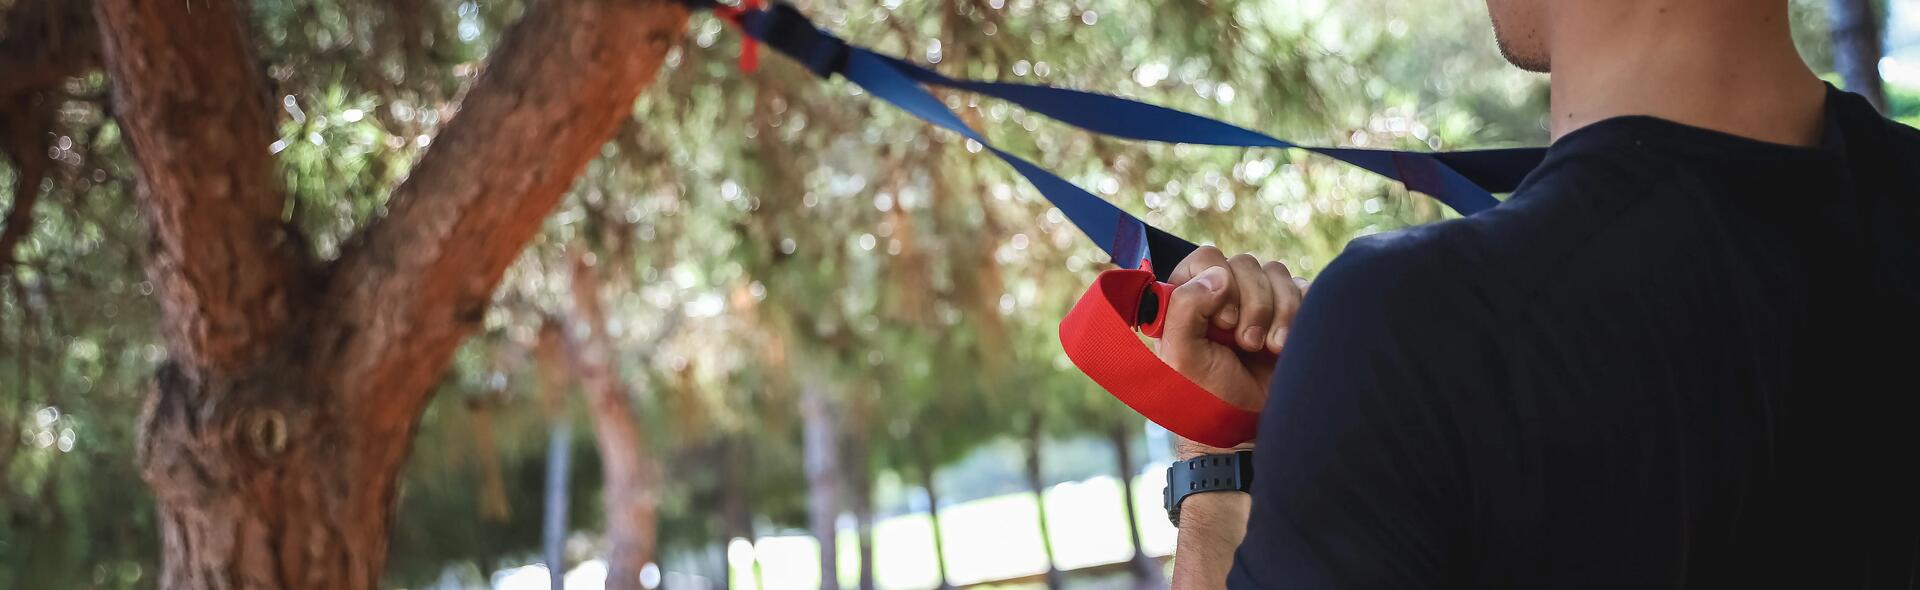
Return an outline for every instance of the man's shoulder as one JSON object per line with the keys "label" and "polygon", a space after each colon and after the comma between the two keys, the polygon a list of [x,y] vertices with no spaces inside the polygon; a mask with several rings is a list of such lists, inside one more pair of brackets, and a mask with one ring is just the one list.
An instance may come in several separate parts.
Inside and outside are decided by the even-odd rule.
{"label": "man's shoulder", "polygon": [[1583,233],[1591,233],[1603,225],[1595,215],[1570,209],[1591,209],[1591,205],[1569,207],[1568,202],[1581,200],[1581,196],[1558,190],[1555,195],[1523,203],[1511,202],[1472,217],[1447,220],[1364,236],[1352,240],[1315,283],[1317,289],[1328,285],[1349,287],[1372,298],[1405,296],[1412,303],[1430,301],[1435,293],[1455,293],[1484,298],[1527,288],[1540,274],[1552,270]]}
{"label": "man's shoulder", "polygon": [[[1870,169],[1867,174],[1879,180],[1901,184],[1920,182],[1920,166],[1913,165],[1920,160],[1920,130],[1881,115],[1863,100],[1848,94],[1852,99],[1842,105],[1840,123],[1849,144],[1848,149],[1850,158]],[[1910,207],[1916,199],[1906,198],[1904,202]],[[1910,188],[1903,195],[1913,194]]]}
{"label": "man's shoulder", "polygon": [[[1633,220],[1661,214],[1643,210],[1674,189],[1671,176],[1658,161],[1634,162],[1580,159],[1554,162],[1533,177],[1521,193],[1500,206],[1480,214],[1355,238],[1315,282],[1314,289],[1336,292],[1354,307],[1411,311],[1412,315],[1444,314],[1486,324],[1527,305],[1531,294],[1554,284],[1570,270],[1570,261],[1584,259],[1597,243],[1610,242],[1608,235],[1649,229]],[[1386,314],[1379,319],[1392,321],[1397,314]]]}
{"label": "man's shoulder", "polygon": [[1399,332],[1409,321],[1425,325],[1448,318],[1485,317],[1494,311],[1487,304],[1494,299],[1502,299],[1512,280],[1501,272],[1500,255],[1489,247],[1500,227],[1457,219],[1354,238],[1313,283],[1307,312],[1342,316],[1343,324],[1357,328],[1371,326]]}

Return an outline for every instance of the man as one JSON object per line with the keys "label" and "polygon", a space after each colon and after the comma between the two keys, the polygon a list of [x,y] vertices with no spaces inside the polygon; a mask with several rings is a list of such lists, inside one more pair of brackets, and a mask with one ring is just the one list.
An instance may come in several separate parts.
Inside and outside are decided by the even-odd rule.
{"label": "man", "polygon": [[[1356,240],[1303,295],[1283,266],[1204,248],[1179,265],[1160,356],[1195,382],[1236,405],[1262,411],[1251,490],[1188,494],[1179,506],[1176,588],[1908,588],[1920,579],[1920,182],[1920,132],[1883,120],[1859,97],[1828,88],[1803,64],[1791,43],[1787,0],[1488,0],[1501,49],[1513,64],[1552,75],[1552,144],[1547,159],[1503,205],[1474,217]],[[1245,365],[1235,350],[1206,340],[1208,323],[1236,330],[1241,349],[1280,351],[1278,366]],[[1228,452],[1186,444],[1185,457]]]}

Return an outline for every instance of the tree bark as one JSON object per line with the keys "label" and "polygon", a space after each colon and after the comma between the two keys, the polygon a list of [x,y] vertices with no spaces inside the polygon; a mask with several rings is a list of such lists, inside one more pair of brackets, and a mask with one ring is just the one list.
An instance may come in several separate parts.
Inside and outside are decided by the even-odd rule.
{"label": "tree bark", "polygon": [[1130,428],[1122,424],[1109,430],[1108,436],[1115,449],[1115,456],[1118,469],[1116,473],[1120,481],[1122,493],[1122,504],[1133,555],[1128,569],[1135,580],[1134,587],[1141,590],[1165,588],[1165,581],[1156,570],[1153,560],[1146,554],[1139,527],[1139,520],[1134,503],[1135,498],[1132,479],[1134,460],[1130,445]]}
{"label": "tree bark", "polygon": [[947,590],[953,588],[949,581],[944,558],[944,544],[940,521],[939,510],[940,505],[936,483],[936,467],[924,448],[916,444],[912,448],[921,485],[925,491],[928,503],[928,512],[931,529],[937,578],[937,590]]}
{"label": "tree bark", "polygon": [[810,528],[820,547],[820,589],[825,590],[838,590],[836,524],[840,508],[838,484],[839,471],[837,441],[838,432],[826,387],[819,377],[808,377],[802,384],[799,402],[803,426],[803,452],[808,488]]}
{"label": "tree bark", "polygon": [[1877,13],[1874,0],[1828,0],[1835,69],[1840,73],[1846,89],[1864,96],[1880,112],[1886,112],[1887,107],[1883,84],[1878,65],[1884,54],[1883,44],[1882,18]]}
{"label": "tree bark", "polygon": [[1062,572],[1057,568],[1049,529],[1044,496],[1045,486],[1042,471],[1041,445],[1043,441],[1043,421],[1039,412],[1030,413],[1027,434],[1025,476],[1036,503],[1037,522],[1043,551],[1046,561],[1045,583],[1050,590],[1060,590],[1063,586]]}
{"label": "tree bark", "polygon": [[251,56],[246,14],[234,0],[100,0],[94,4],[117,117],[135,157],[138,197],[153,240],[146,267],[160,303],[169,359],[157,373],[141,422],[138,460],[155,496],[163,547],[160,588],[266,589],[275,588],[373,589],[383,571],[401,467],[422,412],[458,344],[474,330],[505,268],[537,231],[541,220],[624,116],[684,27],[685,9],[667,0],[532,0],[522,20],[508,31],[452,120],[390,201],[391,214],[360,233],[333,266],[314,260],[298,230],[279,219],[285,199],[270,160],[273,116],[259,66]]}
{"label": "tree bark", "polygon": [[632,404],[632,392],[620,379],[612,362],[614,348],[600,294],[600,282],[594,269],[576,247],[573,259],[572,290],[577,320],[574,324],[574,360],[588,402],[604,476],[603,499],[606,514],[605,539],[607,546],[607,590],[642,590],[641,570],[655,559],[656,545],[659,468],[640,429]]}
{"label": "tree bark", "polygon": [[379,582],[393,509],[393,474],[367,476],[367,464],[351,450],[354,436],[303,379],[311,376],[291,362],[263,363],[261,373],[247,380],[194,380],[172,362],[160,368],[142,416],[137,459],[156,499],[162,566],[158,582],[161,588],[334,588],[371,589]]}
{"label": "tree bark", "polygon": [[[107,68],[113,84],[115,110],[137,165],[138,195],[153,242],[146,268],[161,303],[164,335],[181,376],[193,382],[237,381],[273,353],[288,351],[297,313],[318,303],[308,298],[319,275],[310,254],[301,248],[297,229],[280,221],[284,198],[267,147],[275,138],[260,68],[255,65],[243,9],[230,0],[209,0],[181,3],[102,0],[96,4]],[[289,355],[288,361],[305,361],[304,355]]]}

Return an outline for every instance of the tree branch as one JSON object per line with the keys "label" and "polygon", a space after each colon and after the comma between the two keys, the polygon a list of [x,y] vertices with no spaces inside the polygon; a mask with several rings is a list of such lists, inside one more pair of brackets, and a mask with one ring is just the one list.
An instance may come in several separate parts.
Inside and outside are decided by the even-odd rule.
{"label": "tree branch", "polygon": [[11,206],[0,229],[0,273],[11,273],[15,263],[15,249],[32,227],[32,211],[39,197],[41,183],[45,176],[48,161],[45,151],[44,129],[38,123],[48,117],[43,116],[47,109],[38,108],[25,97],[18,97],[0,116],[0,129],[6,137],[0,139],[0,154],[12,160],[15,176]]}
{"label": "tree branch", "polygon": [[11,160],[16,174],[11,207],[0,230],[0,272],[10,272],[16,262],[14,250],[32,228],[32,215],[48,165],[47,149],[64,81],[98,65],[97,31],[84,3],[55,0],[22,1],[6,13],[5,29],[0,35],[0,72],[8,73],[0,78],[0,155]]}
{"label": "tree branch", "polygon": [[205,372],[233,375],[256,363],[287,334],[311,264],[293,230],[279,219],[284,199],[272,168],[268,146],[272,139],[272,118],[263,98],[264,85],[253,60],[243,12],[232,0],[189,0],[183,1],[99,0],[95,5],[118,120],[130,144],[138,170],[138,195],[153,238],[147,268],[165,312],[164,330],[171,353],[191,378]]}
{"label": "tree branch", "polygon": [[0,31],[0,71],[7,74],[0,77],[0,102],[11,101],[21,96],[46,90],[56,90],[62,81],[98,65],[97,31],[86,0],[21,0],[5,13],[4,31]]}
{"label": "tree branch", "polygon": [[363,231],[343,252],[327,302],[338,317],[317,332],[328,352],[335,355],[350,414],[397,435],[408,431],[457,345],[476,327],[503,272],[541,227],[541,222],[630,111],[636,96],[653,78],[684,29],[687,11],[669,0],[535,0],[521,21],[509,30],[452,119],[392,198],[389,215]]}

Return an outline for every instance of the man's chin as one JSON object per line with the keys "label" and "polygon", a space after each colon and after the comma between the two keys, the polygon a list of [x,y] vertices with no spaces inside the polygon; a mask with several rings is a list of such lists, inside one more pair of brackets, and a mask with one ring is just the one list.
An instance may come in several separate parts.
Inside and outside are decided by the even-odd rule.
{"label": "man's chin", "polygon": [[1518,51],[1501,37],[1496,35],[1497,46],[1504,59],[1514,66],[1526,71],[1545,74],[1551,72],[1551,61],[1543,52],[1538,54],[1522,52]]}

